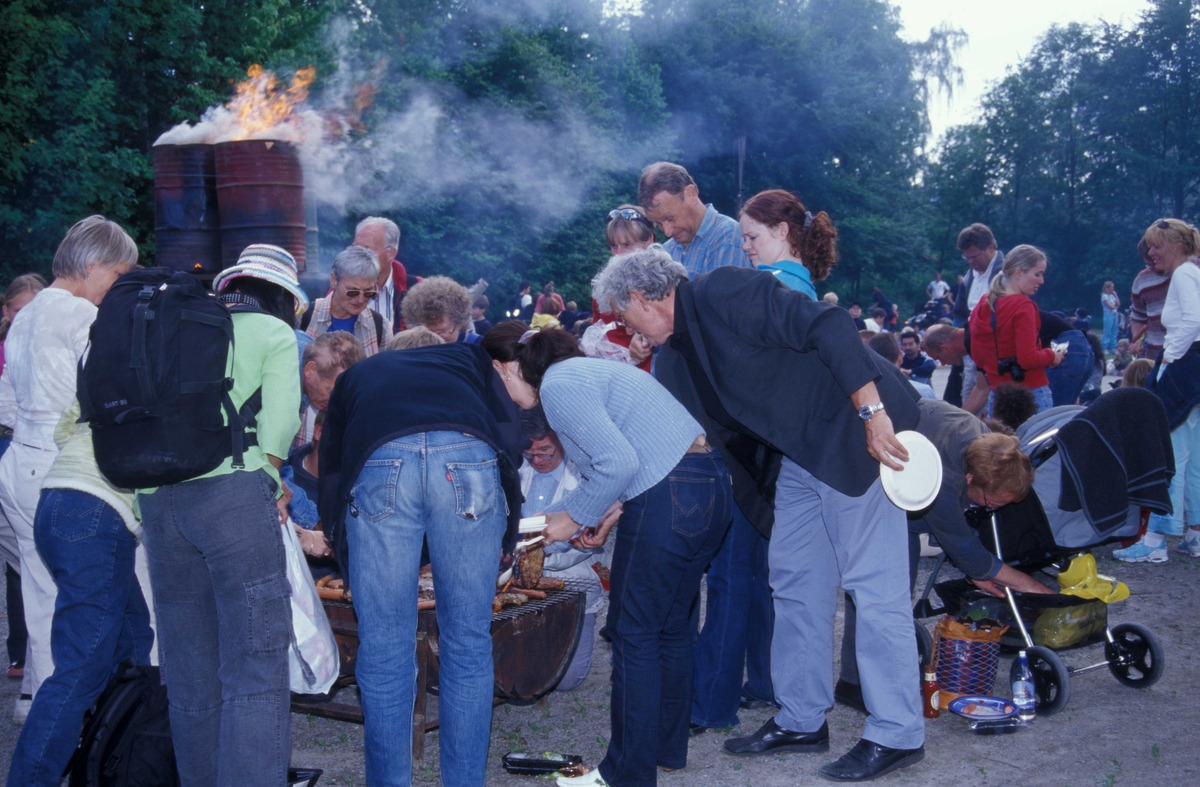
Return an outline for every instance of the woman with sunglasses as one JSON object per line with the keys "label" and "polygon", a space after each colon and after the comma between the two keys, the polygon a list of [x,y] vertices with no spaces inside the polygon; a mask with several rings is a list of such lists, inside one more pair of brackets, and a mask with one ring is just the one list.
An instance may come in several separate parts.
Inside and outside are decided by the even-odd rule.
{"label": "woman with sunglasses", "polygon": [[[639,206],[624,204],[608,212],[605,230],[606,240],[612,254],[616,255],[644,249],[656,242],[654,225]],[[627,351],[627,360],[648,373],[651,367],[651,348],[644,338],[628,330],[618,319],[616,315],[601,310],[593,298],[592,311],[594,324],[614,326],[604,332],[602,339]],[[590,347],[600,340],[600,336],[586,337],[585,345]]]}
{"label": "woman with sunglasses", "polygon": [[378,256],[372,251],[362,246],[349,246],[335,257],[330,275],[330,291],[327,297],[316,300],[310,315],[306,314],[299,327],[312,337],[331,331],[344,331],[352,334],[361,342],[365,356],[369,357],[381,351],[392,337],[393,330],[392,323],[369,306],[369,302],[378,295],[377,281],[379,268]]}
{"label": "woman with sunglasses", "polygon": [[581,787],[655,784],[658,767],[677,769],[686,765],[693,676],[693,631],[688,622],[705,568],[720,547],[732,519],[731,481],[718,453],[708,445],[703,428],[654,378],[626,365],[583,356],[572,336],[561,330],[526,332],[520,323],[502,323],[482,340],[514,403],[526,410],[540,403],[568,458],[581,471],[578,487],[549,509],[546,542],[568,541],[584,549],[602,546],[619,519],[611,578],[607,630],[612,642],[613,678],[611,709],[612,730],[607,753],[597,769],[577,778],[558,778],[560,787]]}
{"label": "woman with sunglasses", "polygon": [[1185,535],[1177,548],[1180,553],[1200,559],[1200,260],[1200,230],[1179,219],[1161,219],[1144,231],[1143,241],[1148,247],[1146,255],[1157,274],[1169,277],[1169,286],[1160,317],[1166,334],[1156,366],[1147,379],[1146,388],[1155,392],[1164,403],[1175,459],[1175,473],[1169,486],[1174,513],[1169,516],[1151,514],[1146,534],[1131,547],[1114,551],[1113,556],[1121,561],[1160,563],[1169,561],[1165,535]]}

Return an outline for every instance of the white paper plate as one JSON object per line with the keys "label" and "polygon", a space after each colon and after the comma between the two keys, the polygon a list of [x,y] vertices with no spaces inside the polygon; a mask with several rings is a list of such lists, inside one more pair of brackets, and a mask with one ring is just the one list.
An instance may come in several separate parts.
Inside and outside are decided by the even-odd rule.
{"label": "white paper plate", "polygon": [[918,432],[909,430],[898,433],[896,437],[906,448],[910,457],[908,463],[902,463],[904,471],[895,471],[881,464],[881,479],[885,494],[900,508],[909,511],[918,511],[930,506],[939,493],[942,479],[942,464],[938,453],[932,442]]}

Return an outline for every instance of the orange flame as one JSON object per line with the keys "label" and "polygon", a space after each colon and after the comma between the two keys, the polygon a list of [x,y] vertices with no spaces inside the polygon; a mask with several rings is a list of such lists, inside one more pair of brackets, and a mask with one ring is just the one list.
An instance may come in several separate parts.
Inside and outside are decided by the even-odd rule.
{"label": "orange flame", "polygon": [[225,107],[236,115],[241,131],[234,139],[244,139],[257,136],[291,120],[295,109],[307,99],[309,87],[315,78],[316,72],[314,68],[303,68],[296,71],[287,87],[282,87],[274,73],[265,69],[260,64],[252,64],[247,71],[247,80],[235,85],[235,95]]}

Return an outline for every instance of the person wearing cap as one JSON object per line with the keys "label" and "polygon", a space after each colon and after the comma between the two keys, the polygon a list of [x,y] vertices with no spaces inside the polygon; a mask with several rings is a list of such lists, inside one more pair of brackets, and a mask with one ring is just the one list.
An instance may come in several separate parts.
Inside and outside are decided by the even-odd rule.
{"label": "person wearing cap", "polygon": [[[914,428],[918,420],[917,395],[895,368],[863,345],[847,312],[785,288],[769,272],[723,267],[690,280],[686,270],[662,251],[651,249],[612,258],[593,282],[593,295],[658,346],[657,377],[700,423],[727,461],[738,505],[753,521],[772,522],[768,559],[775,611],[770,673],[780,712],[752,735],[725,741],[725,751],[737,756],[828,751],[831,739],[825,715],[833,703],[832,673],[837,590],[840,585],[855,596],[871,647],[859,653],[864,689],[872,711],[859,742],[820,773],[836,781],[863,781],[915,763],[924,758],[924,725],[920,709],[918,665],[908,588],[904,513],[882,491],[880,464],[899,470],[909,454],[894,432]],[[732,451],[730,440],[738,436],[749,442]],[[767,464],[772,448],[783,456]],[[764,401],[787,403],[778,407],[762,407]]]}
{"label": "person wearing cap", "polygon": [[345,331],[355,336],[362,344],[364,355],[369,357],[381,351],[393,334],[392,322],[368,305],[378,294],[379,258],[375,252],[362,246],[351,246],[338,253],[334,260],[330,276],[330,292],[328,297],[317,299],[310,314],[304,315],[299,328],[314,337],[329,331]]}
{"label": "person wearing cap", "polygon": [[[935,446],[942,464],[942,480],[935,500],[921,518],[908,518],[908,563],[910,590],[915,583],[920,552],[919,534],[931,532],[955,566],[979,588],[994,596],[1002,596],[1005,586],[1024,593],[1048,593],[1052,592],[1034,578],[998,560],[983,544],[976,529],[968,523],[967,510],[992,510],[1023,501],[1031,490],[1034,473],[1030,459],[1020,451],[1018,438],[992,433],[983,421],[968,412],[942,400],[924,398],[919,401],[920,421],[915,429]],[[833,694],[837,702],[866,712],[856,659],[856,606],[847,593],[840,675]]]}
{"label": "person wearing cap", "polygon": [[220,273],[212,285],[217,297],[232,310],[234,340],[230,350],[233,406],[240,409],[253,394],[261,393],[261,407],[256,414],[255,441],[244,449],[243,465],[235,468],[230,456],[210,473],[169,486],[137,491],[158,617],[158,634],[170,704],[170,720],[178,770],[183,785],[219,784],[224,787],[284,785],[290,754],[290,704],[288,650],[293,634],[281,523],[287,514],[279,472],[299,426],[300,388],[294,321],[309,305],[299,286],[294,258],[282,248],[257,244],[245,248],[236,265]]}

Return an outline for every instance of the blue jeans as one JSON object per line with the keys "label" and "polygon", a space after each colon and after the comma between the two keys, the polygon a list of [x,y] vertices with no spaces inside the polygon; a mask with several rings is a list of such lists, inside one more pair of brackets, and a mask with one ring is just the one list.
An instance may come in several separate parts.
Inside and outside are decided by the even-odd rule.
{"label": "blue jeans", "polygon": [[618,525],[611,577],[607,630],[611,638],[613,669],[611,705],[611,735],[606,755],[598,769],[607,783],[627,787],[656,784],[657,766],[680,768],[686,766],[689,716],[692,700],[694,630],[690,624],[703,573],[720,548],[732,519],[733,504],[730,478],[716,451],[685,455],[667,477],[643,493],[627,501]]}
{"label": "blue jeans", "polygon": [[[735,505],[732,524],[719,551],[710,564],[707,575],[707,596],[705,622],[695,646],[695,682],[690,722],[707,727],[725,727],[739,724],[737,713],[742,696],[774,703],[770,673],[770,648],[774,614],[768,578],[767,541]],[[743,687],[743,673],[748,679]]]}
{"label": "blue jeans", "polygon": [[1183,535],[1187,526],[1200,526],[1200,407],[1192,410],[1185,422],[1171,432],[1171,439],[1175,460],[1176,472],[1171,481],[1169,491],[1173,509],[1173,515],[1150,514],[1148,531],[1174,536]]}
{"label": "blue jeans", "polygon": [[354,601],[359,623],[359,646],[356,673],[364,713],[366,781],[374,787],[407,787],[412,781],[412,716],[417,688],[415,654],[418,582],[423,538],[427,539],[437,596],[440,661],[439,688],[441,779],[445,787],[480,787],[484,786],[494,688],[494,672],[490,629],[496,577],[507,516],[495,451],[484,442],[460,432],[416,433],[383,445],[367,460],[354,484],[346,524]]}
{"label": "blue jeans", "polygon": [[1118,337],[1118,315],[1116,311],[1111,311],[1105,310],[1103,313],[1103,323],[1102,346],[1103,350],[1115,350]]}
{"label": "blue jeans", "polygon": [[58,589],[52,626],[52,648],[55,670],[39,689],[14,752],[7,783],[13,787],[35,785],[56,787],[78,743],[85,713],[105,687],[117,663],[128,658],[147,666],[153,639],[148,610],[134,571],[136,540],[119,514],[102,500],[85,492],[68,489],[45,489],[41,493],[34,524],[36,548],[54,578]]}
{"label": "blue jeans", "polygon": [[1054,341],[1068,343],[1068,351],[1061,364],[1046,370],[1052,396],[1052,407],[1074,404],[1091,374],[1095,360],[1091,347],[1082,331],[1072,329],[1057,336]]}
{"label": "blue jeans", "polygon": [[161,488],[139,499],[159,633],[160,663],[168,693],[173,742],[182,787],[264,787],[285,785],[291,747],[288,650],[292,637],[290,586],[285,571],[285,553],[275,500],[276,484],[264,470],[190,480]]}

